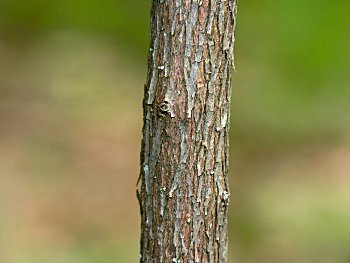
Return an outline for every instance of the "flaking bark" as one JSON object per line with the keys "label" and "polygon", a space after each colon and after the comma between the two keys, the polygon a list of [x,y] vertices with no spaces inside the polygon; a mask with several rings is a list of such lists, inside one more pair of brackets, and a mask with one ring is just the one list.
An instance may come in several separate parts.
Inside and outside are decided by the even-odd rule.
{"label": "flaking bark", "polygon": [[143,139],[141,153],[141,187],[138,191],[141,213],[141,249],[140,262],[227,262],[228,239],[227,234],[227,212],[229,199],[228,178],[230,103],[231,91],[231,76],[233,65],[234,32],[236,19],[237,2],[233,0],[153,0],[151,14],[151,42],[149,54],[147,83],[145,86]]}

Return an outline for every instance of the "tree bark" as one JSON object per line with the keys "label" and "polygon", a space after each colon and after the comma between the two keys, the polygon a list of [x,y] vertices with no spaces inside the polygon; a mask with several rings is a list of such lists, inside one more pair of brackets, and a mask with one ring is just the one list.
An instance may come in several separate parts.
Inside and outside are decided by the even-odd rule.
{"label": "tree bark", "polygon": [[228,235],[227,230],[227,212],[229,199],[228,178],[230,105],[234,39],[237,4],[236,0],[153,0],[151,15],[151,41],[148,65],[148,75],[143,105],[144,109],[144,122],[141,155],[141,187],[138,191],[141,213],[141,249],[140,262],[227,262]]}

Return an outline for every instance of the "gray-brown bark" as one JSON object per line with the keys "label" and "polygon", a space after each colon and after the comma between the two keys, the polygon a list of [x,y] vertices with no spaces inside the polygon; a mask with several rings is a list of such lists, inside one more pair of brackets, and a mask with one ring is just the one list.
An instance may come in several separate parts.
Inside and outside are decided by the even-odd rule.
{"label": "gray-brown bark", "polygon": [[229,200],[228,177],[230,103],[231,91],[231,76],[233,64],[234,31],[236,18],[237,0],[154,0],[151,12],[151,43],[147,84],[145,85],[143,137],[141,155],[141,187],[138,193],[141,211],[141,249],[140,262],[227,262],[227,208]]}

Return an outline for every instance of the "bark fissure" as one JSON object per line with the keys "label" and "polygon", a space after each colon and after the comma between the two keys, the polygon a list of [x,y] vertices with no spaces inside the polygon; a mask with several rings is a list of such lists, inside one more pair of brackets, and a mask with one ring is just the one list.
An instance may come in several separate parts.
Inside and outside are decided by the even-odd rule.
{"label": "bark fissure", "polygon": [[230,103],[231,93],[231,78],[233,63],[234,34],[237,4],[235,0],[153,0],[151,14],[151,41],[147,82],[145,86],[143,137],[141,155],[140,189],[138,195],[141,212],[141,249],[140,262],[227,262],[227,211],[229,199],[228,178]]}

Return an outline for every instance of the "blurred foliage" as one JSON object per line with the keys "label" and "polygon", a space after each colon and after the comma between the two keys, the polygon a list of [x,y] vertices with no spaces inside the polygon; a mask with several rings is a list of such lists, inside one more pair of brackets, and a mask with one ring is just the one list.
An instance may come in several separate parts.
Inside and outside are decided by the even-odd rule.
{"label": "blurred foliage", "polygon": [[[0,262],[9,263],[53,262],[57,263],[136,262],[138,255],[139,213],[134,191],[138,173],[143,87],[146,75],[146,60],[149,38],[149,13],[151,1],[136,1],[114,0],[99,1],[55,0],[0,0],[0,173]],[[350,181],[350,107],[349,98],[350,40],[349,1],[298,1],[255,0],[240,2],[236,38],[234,88],[232,122],[232,147],[230,227],[231,262],[250,263],[280,262],[293,263],[346,263],[350,261],[350,215],[349,211],[350,199],[348,188]]]}
{"label": "blurred foliage", "polygon": [[56,0],[52,1],[38,0],[31,0],[27,1],[19,0],[2,0],[0,3],[0,11],[1,31],[4,36],[13,40],[27,38],[39,37],[55,30],[76,30],[81,32],[102,35],[113,41],[118,41],[118,45],[125,48],[131,46],[130,55],[135,51],[138,55],[145,54],[148,46],[149,36],[148,32],[151,1],[145,1],[107,0],[103,1],[93,0],[88,1],[68,0]]}
{"label": "blurred foliage", "polygon": [[[325,1],[288,1],[251,1],[247,3],[240,3],[236,51],[237,70],[234,107],[237,118],[240,122],[235,122],[238,135],[247,140],[256,138],[259,132],[261,138],[268,139],[268,144],[293,143],[300,141],[328,140],[335,136],[343,136],[349,129],[348,115],[350,104],[346,101],[350,95],[348,73],[350,66],[350,37],[348,15],[350,8],[350,3],[345,1],[339,1],[333,4]],[[251,140],[256,145],[256,139]]]}

